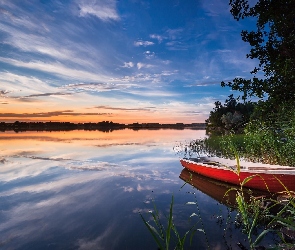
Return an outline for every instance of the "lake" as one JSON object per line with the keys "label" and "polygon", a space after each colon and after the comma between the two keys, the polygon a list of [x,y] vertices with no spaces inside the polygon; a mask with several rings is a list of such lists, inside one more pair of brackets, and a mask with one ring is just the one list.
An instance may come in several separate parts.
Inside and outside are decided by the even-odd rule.
{"label": "lake", "polygon": [[187,184],[179,177],[182,171],[178,156],[172,148],[178,144],[205,137],[205,130],[143,130],[135,131],[126,129],[106,133],[97,131],[41,132],[0,132],[0,249],[153,249],[157,249],[157,245],[140,217],[140,213],[147,219],[151,219],[150,211],[154,211],[154,205],[159,210],[162,222],[168,214],[172,196],[174,197],[173,217],[177,228],[182,236],[194,223],[197,230],[193,238],[191,249],[239,249],[236,244],[245,239],[240,230],[229,228],[226,222],[233,219],[229,208],[197,189]]}

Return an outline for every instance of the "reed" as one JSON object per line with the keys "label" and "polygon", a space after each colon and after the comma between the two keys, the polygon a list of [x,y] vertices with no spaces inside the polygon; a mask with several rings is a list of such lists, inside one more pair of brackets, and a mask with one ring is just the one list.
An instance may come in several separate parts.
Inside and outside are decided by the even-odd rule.
{"label": "reed", "polygon": [[[241,183],[240,187],[229,189],[224,195],[225,198],[229,192],[236,191],[236,209],[237,211],[234,228],[241,228],[242,232],[247,238],[246,244],[241,242],[235,242],[243,250],[271,249],[276,250],[282,249],[287,250],[295,248],[295,241],[294,237],[295,233],[295,202],[293,193],[286,190],[284,200],[278,200],[274,198],[256,197],[250,195],[250,200],[245,197],[245,193],[243,186],[250,178]],[[163,250],[174,249],[185,249],[186,243],[189,237],[189,247],[193,238],[197,232],[205,233],[207,245],[207,249],[210,249],[210,244],[205,232],[197,202],[187,202],[188,205],[196,205],[197,213],[193,213],[190,217],[198,215],[200,219],[181,236],[173,220],[173,215],[174,197],[172,197],[168,216],[165,216],[164,225],[161,221],[159,211],[154,203],[154,211],[149,212],[152,216],[151,221],[146,220],[142,214],[140,215],[144,223],[151,234],[159,249]],[[260,245],[269,233],[277,235],[280,241],[275,243],[271,246]],[[232,226],[228,225],[225,227],[229,228]],[[199,224],[199,229],[195,226]],[[231,223],[229,220],[227,223]]]}
{"label": "reed", "polygon": [[[232,190],[236,190],[236,200],[238,213],[237,216],[241,218],[243,231],[247,236],[249,246],[251,250],[259,249],[259,245],[265,236],[269,233],[275,233],[280,237],[281,241],[274,249],[286,249],[291,246],[293,250],[295,246],[293,243],[287,243],[281,226],[289,231],[293,232],[295,237],[295,216],[294,197],[293,193],[289,191],[279,179],[277,179],[285,189],[286,198],[288,202],[282,205],[278,200],[272,198],[268,198],[268,202],[270,205],[261,207],[264,197],[257,198],[252,195],[249,201],[246,200],[244,195],[243,188],[245,184],[257,175],[246,177],[242,182],[240,179],[240,188],[232,188],[227,191],[225,195]],[[232,135],[231,137],[227,137],[225,143],[227,146],[227,150],[233,154],[237,163],[237,169],[232,171],[239,175],[240,173],[240,157],[236,146],[231,139]],[[263,220],[264,224],[264,228],[256,237],[255,233]],[[273,207],[279,208],[275,215],[273,214],[272,209]],[[274,248],[268,248],[262,247],[265,249],[272,249]]]}
{"label": "reed", "polygon": [[[229,189],[225,194],[225,197],[229,191],[236,191],[236,207],[237,211],[236,222],[241,227],[243,232],[247,238],[247,248],[240,242],[237,243],[241,249],[247,249],[248,246],[251,250],[262,249],[295,249],[295,193],[291,192],[285,187],[285,192],[269,198],[250,196],[250,200],[245,198],[243,186],[255,176],[254,175],[240,181],[240,187]],[[258,161],[266,163],[270,163],[295,165],[295,154],[293,153],[295,146],[295,140],[281,140],[281,135],[273,134],[266,130],[261,134],[250,133],[245,135],[235,135],[231,134],[221,137],[210,137],[203,140],[195,140],[186,145],[182,144],[176,147],[177,154],[183,154],[189,157],[195,153],[200,155],[204,153],[221,157],[236,159],[237,167],[234,171],[238,176],[240,173],[240,157]],[[142,219],[149,230],[160,249],[169,249],[171,239],[171,232],[173,232],[176,240],[174,249],[184,249],[184,244],[187,237],[190,233],[190,239],[193,237],[196,231],[204,231],[204,227],[202,224],[202,229],[196,229],[195,225],[191,228],[182,236],[180,236],[174,223],[172,213],[174,201],[172,196],[169,216],[166,217],[168,224],[166,230],[160,222],[159,214],[156,208],[152,214],[153,221],[156,226],[156,229],[141,215]],[[262,240],[269,234],[274,234],[278,236],[280,240],[271,246],[261,246]],[[278,200],[274,197],[280,197],[282,194],[285,200]],[[209,243],[207,240],[208,248],[210,250]],[[190,181],[188,180],[184,185]],[[268,204],[263,206],[262,204]]]}
{"label": "reed", "polygon": [[[174,249],[181,250],[185,249],[187,237],[190,237],[189,244],[190,246],[195,233],[198,231],[205,233],[203,229],[196,228],[197,222],[191,227],[181,236],[176,227],[173,218],[174,197],[172,194],[172,199],[170,204],[169,215],[165,217],[166,227],[161,221],[159,212],[154,202],[154,211],[149,211],[152,217],[151,221],[146,220],[142,214],[140,213],[141,218],[152,236],[157,245],[159,250],[165,250]],[[196,214],[190,215],[195,216]]]}
{"label": "reed", "polygon": [[[244,134],[229,134],[222,136],[211,136],[203,140],[192,141],[197,144],[202,144],[202,151],[205,151],[209,154],[227,158],[235,158],[235,155],[232,146],[239,155],[239,156],[250,161],[290,166],[295,166],[295,154],[294,150],[295,146],[295,134],[283,133],[278,130],[272,130],[262,127],[256,131],[248,131]],[[188,145],[189,147],[188,151],[196,152],[196,147]]]}

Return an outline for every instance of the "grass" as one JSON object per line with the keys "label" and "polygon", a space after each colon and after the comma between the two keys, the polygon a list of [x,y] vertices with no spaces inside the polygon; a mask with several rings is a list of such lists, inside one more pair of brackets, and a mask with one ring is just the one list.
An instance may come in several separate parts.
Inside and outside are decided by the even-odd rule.
{"label": "grass", "polygon": [[[281,241],[276,247],[270,247],[267,249],[284,249],[295,248],[294,242],[290,243],[288,243],[285,239],[282,229],[286,229],[294,233],[294,240],[295,242],[295,210],[294,193],[290,192],[279,179],[277,179],[285,189],[285,193],[287,194],[288,202],[282,205],[280,202],[272,198],[268,200],[271,205],[267,207],[262,207],[261,204],[263,198],[258,199],[252,196],[249,202],[245,200],[243,189],[243,186],[256,175],[246,177],[243,181],[240,181],[240,188],[235,190],[237,191],[236,199],[238,214],[241,218],[243,228],[244,232],[247,236],[248,242],[251,250],[257,249],[259,244],[266,235],[271,232],[276,234],[280,237]],[[238,176],[240,173],[240,157],[239,155],[243,148],[241,140],[241,136],[237,137],[230,136],[221,142],[228,147],[226,147],[227,152],[233,154],[237,163],[237,170],[233,170]],[[254,236],[254,234],[261,221],[268,221],[262,231],[258,236]],[[280,209],[274,215],[272,212],[272,208],[279,207]],[[292,162],[293,155],[291,155],[288,159]],[[268,141],[274,142],[273,137]],[[274,151],[278,153],[277,148]],[[250,147],[248,143],[246,147]],[[281,154],[275,154],[276,156],[280,155]],[[275,163],[282,163],[280,161]],[[233,140],[234,137],[237,140]],[[272,151],[270,154],[274,154]],[[272,219],[268,222],[271,217]]]}
{"label": "grass", "polygon": [[[250,161],[289,166],[295,166],[295,140],[293,135],[286,134],[286,135],[279,131],[274,131],[262,128],[258,131],[252,132],[248,132],[245,134],[234,135],[230,134],[222,136],[211,136],[203,140],[193,141],[192,146],[188,145],[188,151],[196,152],[200,147],[202,144],[202,152],[206,152],[212,155],[228,158],[235,158],[235,152],[237,152],[239,156]],[[199,146],[198,148],[194,147],[194,143]]]}
{"label": "grass", "polygon": [[[266,200],[265,197],[258,197],[251,196],[250,200],[244,198],[243,186],[255,176],[253,175],[240,182],[240,187],[234,189],[236,192],[236,202],[237,216],[236,220],[247,238],[247,244],[251,250],[262,249],[295,249],[295,194],[285,189],[286,200],[284,202],[274,199],[282,194],[277,194]],[[194,140],[186,144],[179,145],[175,147],[177,152],[185,157],[189,157],[193,154],[201,155],[204,154],[234,159],[237,161],[237,169],[233,170],[238,176],[240,172],[240,157],[253,161],[272,164],[295,166],[295,154],[294,150],[295,146],[294,131],[285,130],[285,133],[268,129],[262,127],[252,132],[248,132],[242,135],[236,135],[230,134],[223,136],[216,137],[212,136],[202,140]],[[171,233],[174,233],[174,249],[184,249],[186,239],[190,234],[190,240],[197,230],[201,231],[204,229],[195,229],[195,225],[191,228],[182,236],[180,236],[174,223],[173,218],[173,210],[174,200],[172,196],[169,215],[166,217],[167,221],[166,229],[160,222],[159,214],[156,208],[152,214],[153,221],[157,228],[153,227],[141,214],[142,219],[149,230],[160,249],[169,249],[172,240]],[[270,233],[278,236],[280,240],[271,246],[260,246],[263,239]],[[248,249],[239,242],[240,249]],[[263,207],[262,204],[268,204]],[[227,192],[234,190],[230,189]]]}
{"label": "grass", "polygon": [[[240,187],[235,189],[236,193],[236,202],[237,216],[236,220],[247,238],[247,244],[251,250],[262,249],[295,249],[295,205],[294,194],[285,188],[288,199],[283,203],[274,198],[279,194],[265,200],[265,197],[258,197],[251,196],[250,200],[244,198],[243,186],[256,175],[253,175],[240,182]],[[192,141],[186,145],[177,145],[178,153],[183,153],[187,158],[196,153],[200,155],[205,152],[210,155],[215,155],[221,157],[236,159],[237,163],[237,170],[233,170],[238,176],[240,172],[240,166],[239,159],[241,157],[260,162],[285,165],[295,166],[295,156],[294,152],[295,144],[295,140],[289,138],[282,140],[282,135],[278,133],[263,129],[258,133],[250,133],[243,135],[228,135],[220,137],[210,137],[203,140],[196,140]],[[195,225],[191,228],[182,236],[180,236],[174,223],[173,218],[173,210],[174,200],[172,196],[169,215],[166,217],[167,221],[166,229],[160,222],[159,214],[156,208],[152,214],[153,221],[156,226],[156,229],[141,215],[142,219],[149,230],[160,249],[169,249],[172,238],[174,243],[174,249],[184,249],[186,239],[190,234],[190,240],[197,230],[201,231],[204,229],[196,229]],[[263,239],[270,233],[275,234],[279,237],[280,241],[271,246],[260,246]],[[241,242],[237,242],[241,249],[247,249]],[[262,206],[263,203],[267,203],[267,206]],[[170,237],[172,232],[175,237]],[[294,234],[290,238],[288,234]],[[234,189],[229,189],[228,192],[232,191]],[[210,248],[208,241],[208,250]]]}
{"label": "grass", "polygon": [[[277,250],[282,249],[286,250],[295,248],[295,240],[287,236],[289,234],[295,234],[295,201],[292,195],[294,193],[287,191],[285,193],[285,199],[281,200],[275,199],[279,197],[277,194],[269,197],[256,197],[250,193],[250,199],[245,196],[245,190],[243,186],[250,178],[241,183],[240,187],[229,189],[224,195],[224,199],[229,192],[236,191],[236,213],[234,225],[229,225],[234,222],[226,220],[226,229],[228,230],[233,227],[236,229],[240,228],[242,233],[246,236],[247,242],[240,241],[235,243],[243,250],[255,250],[260,249]],[[197,231],[205,234],[207,243],[207,249],[211,249],[204,227],[197,202],[187,202],[188,205],[196,205],[197,211],[188,217],[198,216],[198,221],[192,226],[181,236],[178,231],[173,218],[174,196],[172,196],[168,215],[164,216],[163,223],[160,214],[154,202],[154,210],[149,212],[149,221],[141,213],[140,215],[143,221],[153,238],[159,249],[163,250],[174,249],[185,249],[186,246],[191,246],[192,240],[195,236]],[[261,245],[268,234],[277,235],[278,241],[274,241],[272,245]],[[190,181],[188,179],[185,184]],[[192,174],[191,178],[194,178]]]}
{"label": "grass", "polygon": [[[170,204],[169,215],[165,217],[166,226],[162,223],[160,218],[160,214],[155,204],[154,205],[154,211],[150,211],[150,214],[152,217],[151,221],[146,220],[142,214],[140,213],[141,218],[152,236],[158,247],[158,249],[163,250],[174,249],[181,250],[185,249],[186,241],[189,236],[189,243],[191,246],[192,239],[197,231],[204,233],[204,229],[196,228],[197,222],[188,230],[181,236],[178,231],[175,225],[173,218],[174,197],[172,194],[172,199]],[[202,222],[201,217],[200,217],[198,222]],[[190,215],[195,216],[196,214]]]}

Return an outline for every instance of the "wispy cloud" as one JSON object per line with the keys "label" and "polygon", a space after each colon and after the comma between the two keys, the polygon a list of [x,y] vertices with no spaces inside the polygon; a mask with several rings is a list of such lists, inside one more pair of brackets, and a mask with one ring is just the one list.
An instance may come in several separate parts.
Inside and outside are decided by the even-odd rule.
{"label": "wispy cloud", "polygon": [[[168,77],[173,77],[177,78],[178,72],[178,70],[172,70],[174,71],[166,70],[158,71],[160,72],[156,73],[139,73],[128,76],[125,76],[121,78],[117,78],[113,79],[115,83],[116,82],[125,82],[129,84],[126,86],[127,85],[124,85],[126,89],[128,85],[129,85],[129,87],[136,87],[136,88],[140,87],[144,87],[146,86],[142,85],[143,82],[160,83],[164,85],[167,80],[169,82]],[[157,68],[157,66],[148,64],[138,63],[137,66],[138,69],[145,68]],[[169,63],[170,62],[166,63],[169,64]]]}
{"label": "wispy cloud", "polygon": [[157,97],[161,98],[166,97],[172,97],[181,96],[181,94],[170,91],[165,90],[149,89],[144,89],[140,90],[130,90],[129,93],[137,96],[144,97],[153,97],[153,98]]}
{"label": "wispy cloud", "polygon": [[70,50],[66,48],[62,48],[57,49],[57,43],[50,38],[42,36],[44,34],[32,33],[28,33],[23,30],[2,23],[0,27],[5,33],[9,35],[4,39],[4,43],[14,47],[20,50],[20,51],[29,52],[46,55],[52,58],[55,58],[61,60],[68,60],[74,56]]}
{"label": "wispy cloud", "polygon": [[94,108],[101,109],[109,110],[124,111],[137,111],[135,112],[142,111],[151,111],[151,109],[155,109],[156,107],[139,108],[123,108],[119,107],[103,106],[97,106]]}
{"label": "wispy cloud", "polygon": [[38,61],[34,61],[26,62],[18,60],[8,58],[0,57],[0,61],[14,66],[19,67],[36,70],[40,71],[54,74],[54,75],[68,79],[85,80],[93,80],[95,81],[100,80],[105,81],[109,80],[109,77],[105,75],[102,75],[83,70],[79,69],[74,69],[57,62],[55,63],[51,62],[53,63]]}
{"label": "wispy cloud", "polygon": [[155,53],[150,51],[145,51],[144,54],[146,59],[153,59],[155,57]]}
{"label": "wispy cloud", "polygon": [[132,62],[124,62],[124,65],[121,67],[126,68],[130,68],[134,67],[134,63]]}
{"label": "wispy cloud", "polygon": [[[166,9],[172,13],[164,20],[152,11],[158,4],[151,2],[134,12],[130,12],[136,1],[95,0],[54,1],[49,4],[0,0],[0,33],[3,51],[0,57],[1,69],[0,80],[1,84],[0,93],[2,110],[10,104],[8,113],[22,113],[17,111],[26,106],[25,113],[32,114],[53,110],[74,110],[82,114],[89,107],[109,105],[114,107],[133,108],[137,102],[142,101],[146,104],[141,107],[153,106],[161,102],[175,102],[181,99],[188,86],[199,86],[196,91],[188,93],[193,101],[193,94],[197,100],[205,95],[219,95],[218,90],[214,93],[205,88],[213,82],[239,75],[246,77],[246,71],[251,70],[254,63],[244,60],[248,47],[239,42],[242,23],[236,24],[229,19],[230,15],[226,3],[213,4],[205,1],[196,4],[179,2],[177,7],[168,4]],[[197,8],[197,16],[192,8]],[[180,122],[184,118],[179,116]]]}
{"label": "wispy cloud", "polygon": [[145,46],[143,47],[154,45],[154,42],[149,41],[145,41],[139,40],[140,41],[136,41],[135,40],[134,45],[138,47],[139,46]]}
{"label": "wispy cloud", "polygon": [[77,1],[80,11],[79,13],[81,17],[86,17],[84,16],[92,15],[104,21],[119,20],[120,18],[118,13],[116,9],[116,1],[114,0],[80,0],[78,1]]}
{"label": "wispy cloud", "polygon": [[0,96],[4,96],[8,93],[10,92],[6,90],[0,90]]}
{"label": "wispy cloud", "polygon": [[147,64],[139,62],[138,64],[137,62],[137,68],[140,69],[144,68],[148,68],[155,67],[153,65],[149,64]]}
{"label": "wispy cloud", "polygon": [[129,186],[124,186],[122,187],[125,193],[126,192],[133,192],[134,190],[134,188]]}
{"label": "wispy cloud", "polygon": [[[12,46],[21,51],[26,52],[32,52],[38,54],[46,55],[52,58],[55,58],[59,60],[68,60],[74,56],[74,53],[66,47],[61,47],[61,44],[54,39],[50,36],[46,36],[44,35],[54,31],[56,34],[57,32],[54,26],[48,26],[40,21],[39,21],[38,17],[33,17],[30,19],[27,18],[25,13],[20,9],[16,18],[13,14],[12,22],[1,22],[0,25],[1,30],[7,34],[4,39],[3,43]],[[40,29],[41,26],[44,29]],[[15,6],[12,7],[16,8]],[[36,24],[38,23],[41,25]]]}
{"label": "wispy cloud", "polygon": [[39,97],[54,96],[58,96],[71,95],[71,93],[56,92],[54,93],[50,93],[34,94],[22,97],[23,98]]}
{"label": "wispy cloud", "polygon": [[189,48],[189,46],[180,41],[171,41],[166,43],[168,49],[171,50],[188,50]]}
{"label": "wispy cloud", "polygon": [[167,29],[166,32],[167,36],[168,34],[169,39],[176,40],[174,39],[179,39],[180,36],[183,31],[184,31],[183,28],[178,28],[176,29]]}
{"label": "wispy cloud", "polygon": [[227,2],[223,1],[218,1],[213,3],[213,2],[206,1],[202,1],[202,5],[205,10],[205,12],[208,16],[213,17],[218,17],[229,16],[231,15],[229,10],[230,8]]}
{"label": "wispy cloud", "polygon": [[90,82],[92,83],[78,83],[65,85],[60,88],[65,89],[69,91],[79,92],[83,91],[92,92],[103,92],[107,91],[120,90],[127,89],[133,85],[129,84],[111,83],[94,82]]}
{"label": "wispy cloud", "polygon": [[41,95],[48,96],[66,95],[66,93],[62,93],[56,90],[56,88],[52,86],[47,82],[35,77],[16,74],[8,72],[1,72],[0,77],[0,81],[4,87],[5,86],[6,90],[2,90],[1,94],[4,98],[11,99],[31,98],[35,96]]}
{"label": "wispy cloud", "polygon": [[[102,69],[99,61],[101,60],[105,64],[108,62],[104,52],[100,50],[90,42],[82,44],[77,42],[77,37],[81,36],[84,31],[81,26],[68,23],[62,19],[59,24],[52,22],[46,22],[46,19],[50,20],[53,17],[40,9],[39,13],[42,13],[42,18],[38,15],[31,15],[28,19],[28,13],[23,9],[18,9],[18,6],[12,4],[10,6],[12,13],[8,11],[11,21],[7,18],[0,17],[0,29],[5,35],[3,38],[3,43],[14,48],[9,59],[15,61],[5,61],[5,57],[1,58],[7,63],[14,66],[37,70],[51,74],[52,73],[59,77],[67,77],[68,73],[74,77],[81,75],[81,78],[90,80],[89,76],[93,81],[98,75],[106,77],[110,74],[106,72],[101,75]],[[116,5],[115,1],[81,1],[80,5],[88,4],[88,7],[95,6],[103,11],[106,10],[102,7]],[[77,69],[77,75],[73,72]],[[93,74],[94,70],[97,73]],[[60,74],[62,70],[64,73]]]}
{"label": "wispy cloud", "polygon": [[0,117],[22,117],[32,118],[45,117],[68,116],[81,116],[85,115],[90,116],[104,115],[108,115],[111,113],[85,113],[75,112],[71,110],[66,110],[64,111],[55,111],[49,112],[31,113],[0,113]]}
{"label": "wispy cloud", "polygon": [[50,93],[44,93],[34,94],[19,96],[21,95],[15,95],[7,97],[8,100],[13,100],[17,102],[30,103],[34,103],[34,102],[38,103],[42,97],[46,98],[47,97],[53,97],[55,98],[59,96],[71,96],[72,94],[73,93],[59,92],[54,92]]}
{"label": "wispy cloud", "polygon": [[159,44],[160,43],[166,38],[160,35],[155,34],[151,34],[150,37],[150,38],[158,40]]}

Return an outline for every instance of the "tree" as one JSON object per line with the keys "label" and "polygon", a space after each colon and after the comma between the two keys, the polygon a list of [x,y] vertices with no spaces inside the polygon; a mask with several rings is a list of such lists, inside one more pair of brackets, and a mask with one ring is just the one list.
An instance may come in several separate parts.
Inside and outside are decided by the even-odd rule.
{"label": "tree", "polygon": [[224,125],[225,129],[229,130],[235,130],[237,128],[241,127],[241,126],[243,122],[243,116],[240,112],[236,111],[234,113],[228,112],[227,113],[222,115],[221,120]]}
{"label": "tree", "polygon": [[225,102],[223,106],[220,101],[215,102],[215,108],[210,113],[209,117],[206,121],[206,130],[207,134],[224,134],[228,132],[242,133],[244,128],[249,121],[250,117],[253,112],[256,103],[248,102],[240,103],[232,96],[234,95],[229,95],[227,100]]}
{"label": "tree", "polygon": [[[232,82],[222,82],[221,85],[230,87],[234,90],[242,91],[244,101],[247,97],[256,96],[260,98],[267,97],[270,102],[278,105],[282,102],[294,104],[295,100],[295,0],[259,0],[251,8],[247,0],[230,0],[231,12],[234,18],[238,21],[245,18],[256,18],[256,31],[241,31],[242,40],[249,43],[251,47],[250,53],[247,54],[247,58],[258,59],[260,64],[250,72],[254,75],[252,79],[235,78]],[[260,73],[263,73],[263,77],[258,78]]]}

